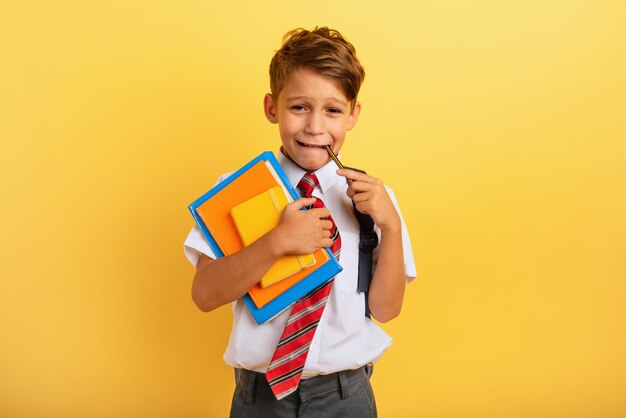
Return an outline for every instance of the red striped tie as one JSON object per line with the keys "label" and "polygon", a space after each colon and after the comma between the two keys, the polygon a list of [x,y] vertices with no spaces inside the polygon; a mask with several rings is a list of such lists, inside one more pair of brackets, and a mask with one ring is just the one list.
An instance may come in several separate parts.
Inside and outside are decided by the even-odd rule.
{"label": "red striped tie", "polygon": [[[277,399],[282,399],[295,391],[299,384],[304,366],[315,331],[323,312],[333,284],[333,278],[326,282],[297,301],[294,305],[287,323],[266,373],[266,377]],[[303,197],[310,197],[314,189],[320,183],[314,173],[306,173],[298,184],[298,188],[301,190]],[[333,242],[330,248],[335,257],[339,259],[341,244],[341,238],[332,217],[327,218],[332,222],[331,235]],[[313,206],[315,208],[325,207],[324,203],[318,198]]]}

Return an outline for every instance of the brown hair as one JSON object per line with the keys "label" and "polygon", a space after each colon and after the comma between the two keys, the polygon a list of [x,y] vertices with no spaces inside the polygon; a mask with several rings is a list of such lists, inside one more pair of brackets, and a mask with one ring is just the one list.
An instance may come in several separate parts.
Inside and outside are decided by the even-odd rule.
{"label": "brown hair", "polygon": [[315,28],[312,32],[301,28],[290,31],[283,38],[283,45],[274,55],[270,64],[270,86],[273,97],[277,98],[291,73],[298,68],[307,68],[323,76],[333,79],[342,91],[354,106],[361,85],[365,76],[365,72],[356,55],[355,49],[338,31],[324,27]]}

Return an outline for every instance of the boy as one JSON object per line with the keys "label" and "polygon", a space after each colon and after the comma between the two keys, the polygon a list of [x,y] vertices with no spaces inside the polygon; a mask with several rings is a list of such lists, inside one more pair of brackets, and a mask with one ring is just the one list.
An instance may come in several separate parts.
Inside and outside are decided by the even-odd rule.
{"label": "boy", "polygon": [[[323,27],[311,31],[297,29],[286,35],[281,49],[274,55],[270,67],[271,92],[264,97],[264,109],[267,119],[278,126],[282,144],[278,159],[293,186],[304,196],[286,207],[276,228],[237,253],[217,259],[195,226],[185,242],[185,253],[196,268],[192,289],[193,300],[201,310],[208,311],[234,301],[234,322],[224,359],[235,368],[236,385],[231,408],[231,417],[359,417],[378,416],[369,378],[373,364],[391,344],[391,338],[365,315],[365,295],[356,291],[359,251],[359,225],[352,211],[354,201],[357,210],[373,217],[380,243],[374,252],[374,270],[368,298],[371,316],[381,322],[389,321],[400,313],[406,282],[416,276],[409,237],[393,194],[379,179],[348,169],[338,170],[323,146],[329,145],[338,154],[348,132],[355,126],[362,108],[356,97],[365,74],[353,47],[339,32]],[[258,326],[240,299],[263,275],[278,258],[286,254],[308,254],[321,247],[330,247],[344,269],[335,278],[306,296],[270,322]],[[294,320],[303,314],[317,316],[302,326]],[[299,210],[306,206],[314,207],[305,211]],[[346,178],[353,181],[349,187]]]}

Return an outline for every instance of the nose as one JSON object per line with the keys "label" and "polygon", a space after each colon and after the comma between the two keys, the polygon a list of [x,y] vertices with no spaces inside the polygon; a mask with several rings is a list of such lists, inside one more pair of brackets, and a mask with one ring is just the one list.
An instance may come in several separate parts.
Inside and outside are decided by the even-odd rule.
{"label": "nose", "polygon": [[323,125],[323,121],[321,115],[316,112],[310,112],[305,129],[305,133],[313,135],[318,135],[324,133]]}

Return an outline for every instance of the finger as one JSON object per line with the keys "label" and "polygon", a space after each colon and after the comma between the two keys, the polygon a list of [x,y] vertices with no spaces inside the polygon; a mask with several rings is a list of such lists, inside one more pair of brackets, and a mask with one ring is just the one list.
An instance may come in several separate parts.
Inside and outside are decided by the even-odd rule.
{"label": "finger", "polygon": [[315,208],[313,209],[309,209],[307,212],[312,216],[319,219],[327,218],[330,214],[329,210],[326,208]]}
{"label": "finger", "polygon": [[370,201],[363,201],[365,202],[360,202],[355,204],[356,209],[360,212],[364,214],[370,214],[372,209],[372,205],[368,202]]}
{"label": "finger", "polygon": [[321,225],[323,230],[328,230],[332,229],[333,225],[333,224],[331,221],[327,220],[323,220]]}
{"label": "finger", "polygon": [[356,194],[365,193],[371,193],[372,197],[379,189],[373,183],[353,182],[352,186],[348,188],[346,193],[349,198],[353,199]]}
{"label": "finger", "polygon": [[374,195],[372,192],[362,192],[360,193],[356,193],[351,196],[351,199],[356,203],[367,201],[372,199]]}
{"label": "finger", "polygon": [[351,180],[358,182],[374,183],[377,179],[366,174],[358,172],[353,170],[347,169],[337,169],[337,174]]}
{"label": "finger", "polygon": [[329,238],[323,238],[320,243],[321,245],[321,247],[329,247],[333,244],[333,240]]}
{"label": "finger", "polygon": [[330,238],[331,236],[331,232],[328,230],[323,230],[322,233],[322,238]]}
{"label": "finger", "polygon": [[[364,192],[370,188],[372,186],[370,186],[366,183],[353,182],[351,186],[349,186],[346,192],[347,196],[351,198],[356,194],[359,193]],[[358,184],[360,184],[356,187],[354,186]]]}

